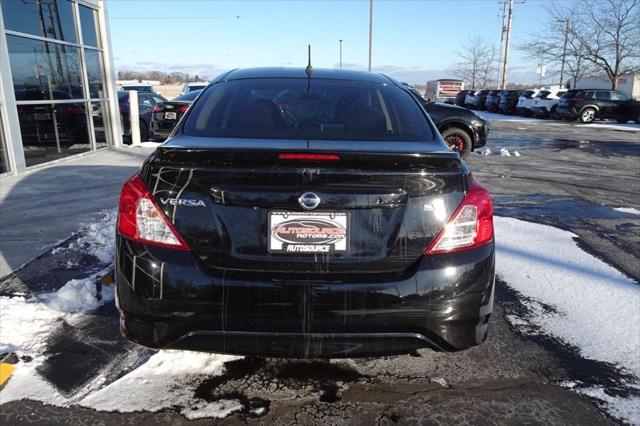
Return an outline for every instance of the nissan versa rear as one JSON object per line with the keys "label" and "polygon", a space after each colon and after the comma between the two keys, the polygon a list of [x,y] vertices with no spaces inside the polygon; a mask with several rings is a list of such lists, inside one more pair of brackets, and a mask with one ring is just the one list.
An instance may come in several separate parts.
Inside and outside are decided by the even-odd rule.
{"label": "nissan versa rear", "polygon": [[145,161],[139,173],[125,182],[120,199],[117,232],[117,299],[123,335],[134,342],[154,348],[172,348],[258,356],[295,357],[351,357],[413,352],[420,347],[453,352],[485,341],[494,295],[494,244],[491,199],[456,153],[449,151],[424,110],[403,86],[385,75],[347,70],[269,69],[234,70],[220,77],[204,90],[166,141]]}

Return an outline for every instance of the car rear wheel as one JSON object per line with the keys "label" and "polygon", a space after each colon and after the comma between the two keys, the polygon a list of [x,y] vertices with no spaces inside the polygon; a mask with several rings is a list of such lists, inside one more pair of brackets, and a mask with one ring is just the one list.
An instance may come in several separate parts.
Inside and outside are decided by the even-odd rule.
{"label": "car rear wheel", "polygon": [[581,113],[579,118],[581,123],[585,123],[586,124],[591,123],[594,121],[596,114],[596,110],[593,108],[585,108]]}
{"label": "car rear wheel", "polygon": [[455,127],[450,127],[442,132],[442,136],[445,141],[451,150],[458,152],[462,158],[466,158],[470,152],[472,148],[472,141],[470,136],[463,130],[459,128]]}
{"label": "car rear wheel", "polygon": [[145,121],[141,120],[140,119],[139,125],[141,142],[144,142],[149,140],[150,133],[149,128]]}

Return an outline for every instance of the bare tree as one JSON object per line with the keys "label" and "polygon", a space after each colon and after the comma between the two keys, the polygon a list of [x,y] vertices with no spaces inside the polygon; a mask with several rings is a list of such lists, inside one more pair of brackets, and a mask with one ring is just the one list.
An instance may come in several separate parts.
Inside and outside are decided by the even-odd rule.
{"label": "bare tree", "polygon": [[451,70],[452,74],[464,80],[466,84],[471,86],[471,89],[482,88],[488,87],[491,83],[491,77],[495,70],[495,48],[489,45],[485,40],[480,37],[470,37],[460,51],[457,52],[459,61],[454,64]]}
{"label": "bare tree", "polygon": [[544,62],[555,70],[550,72],[559,75],[564,60],[564,71],[572,80],[574,85],[586,75],[593,70],[593,65],[584,58],[582,44],[576,36],[576,23],[575,19],[576,13],[571,5],[556,3],[550,3],[543,25],[544,30],[528,36],[527,42],[516,44],[516,48],[526,54],[531,62]]}
{"label": "bare tree", "polygon": [[616,89],[621,76],[627,74],[640,71],[640,0],[600,0],[596,2],[580,2],[580,11],[576,17],[576,25],[572,28],[572,32],[579,45],[581,57],[603,71],[610,80],[612,89]]}

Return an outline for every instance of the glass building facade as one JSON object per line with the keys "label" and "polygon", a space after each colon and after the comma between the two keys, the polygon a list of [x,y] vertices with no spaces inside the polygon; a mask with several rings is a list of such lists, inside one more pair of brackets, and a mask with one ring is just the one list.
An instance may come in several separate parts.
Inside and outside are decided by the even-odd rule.
{"label": "glass building facade", "polygon": [[110,119],[118,114],[113,72],[110,63],[109,38],[105,26],[104,1],[97,0],[0,0],[0,137],[0,175],[15,174],[41,164],[119,144],[120,132],[110,124],[119,125],[119,120]]}

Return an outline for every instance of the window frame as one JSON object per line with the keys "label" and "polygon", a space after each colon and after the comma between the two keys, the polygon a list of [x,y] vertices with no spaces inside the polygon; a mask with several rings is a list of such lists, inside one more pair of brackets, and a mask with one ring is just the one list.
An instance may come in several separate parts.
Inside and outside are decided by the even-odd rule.
{"label": "window frame", "polygon": [[[23,38],[73,47],[77,48],[80,60],[82,98],[41,100],[15,100],[16,107],[22,105],[83,103],[86,112],[89,140],[91,148],[90,152],[98,150],[95,133],[95,128],[91,111],[92,103],[99,102],[109,108],[113,101],[109,96],[107,88],[107,76],[105,75],[104,46],[96,47],[84,44],[80,14],[80,6],[86,7],[99,14],[99,8],[95,5],[82,0],[68,0],[71,5],[76,34],[76,43],[7,29],[2,22],[3,32],[0,36],[5,37],[9,35]],[[99,55],[103,91],[101,97],[91,97],[88,76],[87,62],[85,54],[86,50],[96,51]],[[95,19],[97,44],[101,44],[101,35],[103,30],[100,26],[100,19]],[[110,131],[106,131],[107,144],[111,146],[115,145]],[[115,124],[110,121],[104,125],[110,127]],[[38,167],[40,165],[26,166],[26,168]]]}

